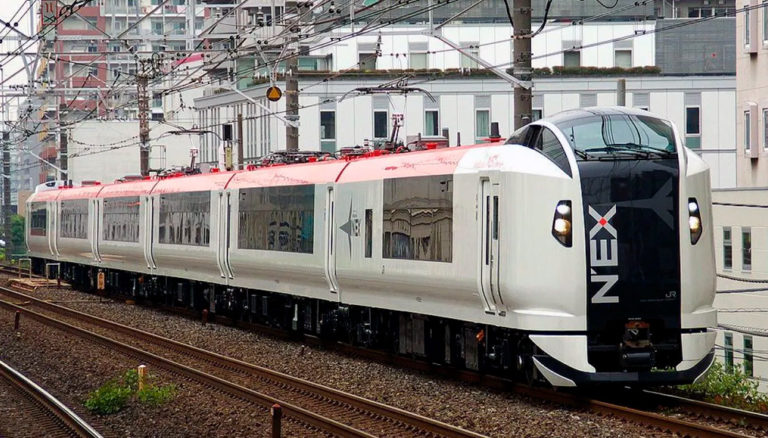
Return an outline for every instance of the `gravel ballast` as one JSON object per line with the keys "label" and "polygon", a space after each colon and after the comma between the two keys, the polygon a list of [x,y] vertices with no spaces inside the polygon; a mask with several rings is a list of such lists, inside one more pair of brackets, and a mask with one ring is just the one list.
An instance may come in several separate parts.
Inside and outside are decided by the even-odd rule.
{"label": "gravel ballast", "polygon": [[[38,298],[53,300],[68,307],[148,331],[202,348],[336,388],[490,436],[507,437],[511,436],[608,437],[621,435],[651,437],[672,435],[639,425],[526,398],[513,394],[494,391],[348,356],[234,328],[211,324],[204,326],[198,322],[156,310],[115,301],[97,302],[95,296],[73,291],[41,290],[34,294]],[[205,430],[207,435],[226,436],[242,436],[247,429],[249,436],[260,436],[265,430],[264,425],[254,426],[254,407],[243,407],[243,403],[219,394],[202,394],[198,385],[187,382],[181,385],[178,399],[154,412],[140,411],[133,406],[115,416],[101,418],[114,429],[111,423],[132,423],[131,436],[156,435],[137,423],[148,423],[176,436],[195,435]],[[103,381],[131,366],[112,357],[121,364],[94,371],[88,381]],[[57,354],[56,333],[46,333],[40,340],[51,337],[44,346],[36,346],[36,351],[46,351],[45,359]],[[93,362],[100,363],[111,355],[99,352]],[[7,334],[4,330],[0,335],[3,343],[2,357],[6,357],[5,343]],[[250,428],[235,432],[226,425],[235,424]],[[71,351],[77,351],[90,349],[86,344]],[[82,400],[88,394],[86,390],[75,399]],[[183,396],[182,392],[190,387],[197,387]],[[8,312],[4,312],[3,321],[8,320]],[[71,367],[64,366],[62,372],[66,373]]]}

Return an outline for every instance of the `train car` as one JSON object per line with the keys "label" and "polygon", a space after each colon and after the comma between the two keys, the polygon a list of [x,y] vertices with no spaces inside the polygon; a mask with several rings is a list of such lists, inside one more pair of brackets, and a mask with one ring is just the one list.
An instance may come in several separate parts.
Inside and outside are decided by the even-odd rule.
{"label": "train car", "polygon": [[[72,281],[95,278],[98,271],[106,271],[108,288],[151,301],[279,327],[296,332],[422,358],[430,362],[573,387],[599,384],[650,385],[692,382],[704,374],[714,359],[714,257],[708,168],[698,156],[682,146],[679,133],[671,123],[648,112],[623,108],[591,108],[565,112],[530,124],[515,133],[505,142],[349,159],[258,168],[254,170],[139,181],[37,194],[29,198],[28,247],[38,266],[48,260],[64,261]],[[63,200],[91,202],[87,216],[91,253],[69,243],[62,254],[45,236],[59,233]]]}

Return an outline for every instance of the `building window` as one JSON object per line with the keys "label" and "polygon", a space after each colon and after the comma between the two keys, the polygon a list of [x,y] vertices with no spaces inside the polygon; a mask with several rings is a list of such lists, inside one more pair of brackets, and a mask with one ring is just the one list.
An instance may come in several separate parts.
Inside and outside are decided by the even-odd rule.
{"label": "building window", "polygon": [[98,51],[98,47],[94,44],[89,44],[87,50],[90,53],[95,53]]}
{"label": "building window", "polygon": [[377,57],[376,53],[368,53],[362,52],[358,54],[358,61],[359,69],[363,71],[371,71],[376,70],[376,63]]}
{"label": "building window", "polygon": [[320,136],[321,140],[333,140],[336,138],[335,133],[335,111],[320,111]]}
{"label": "building window", "polygon": [[409,67],[415,70],[428,69],[428,57],[427,53],[421,52],[410,52],[409,55]]}
{"label": "building window", "polygon": [[[768,108],[764,108],[766,109],[763,109],[763,145],[764,149],[768,149]],[[768,16],[768,7],[765,11],[766,11],[766,16]]]}
{"label": "building window", "polygon": [[768,0],[763,0],[763,13],[763,41],[768,43]]}
{"label": "building window", "polygon": [[490,111],[486,109],[482,110],[476,110],[476,128],[475,135],[478,139],[490,137]]}
{"label": "building window", "polygon": [[163,33],[163,22],[160,20],[152,20],[151,24],[152,28],[152,33],[155,35],[162,35]]}
{"label": "building window", "polygon": [[746,376],[751,377],[754,375],[753,370],[753,340],[751,336],[744,335],[743,344],[743,352],[744,360],[743,362],[744,372]]}
{"label": "building window", "polygon": [[749,47],[750,43],[750,25],[749,27],[750,19],[750,10],[746,8],[744,9],[745,31],[745,35],[744,33],[745,40],[744,45]]}
{"label": "building window", "polygon": [[314,212],[315,190],[314,185],[300,185],[298,186],[288,186],[240,189],[239,197],[238,248],[243,249],[253,249],[292,252],[312,254],[314,242]]}
{"label": "building window", "polygon": [[543,110],[541,109],[533,109],[532,112],[532,122],[535,121],[539,120],[543,118]]}
{"label": "building window", "polygon": [[388,127],[387,123],[388,119],[388,111],[374,111],[373,115],[374,117],[374,138],[388,138]]}
{"label": "building window", "polygon": [[[477,46],[478,43],[462,43],[463,48],[464,47],[463,51],[472,56],[479,59],[479,49]],[[461,67],[464,68],[474,69],[478,68],[478,63],[472,58],[462,53],[461,56]]]}
{"label": "building window", "polygon": [[725,371],[730,374],[733,370],[733,360],[734,356],[733,347],[733,333],[724,333],[724,359]]}
{"label": "building window", "polygon": [[744,136],[745,134],[744,140],[745,152],[749,152],[751,148],[751,137],[750,130],[751,132],[750,119],[750,111],[744,111]]}
{"label": "building window", "polygon": [[577,67],[581,66],[581,62],[580,51],[576,50],[570,50],[564,52],[564,56],[563,65],[565,67]]}
{"label": "building window", "polygon": [[728,270],[732,269],[732,242],[731,227],[723,227],[723,269]]}
{"label": "building window", "polygon": [[615,50],[614,55],[615,53],[615,66],[623,68],[632,68],[632,50],[625,49],[623,50]]}
{"label": "building window", "polygon": [[453,195],[452,191],[453,175],[438,175],[432,176],[385,179],[383,185],[383,258],[445,262],[452,262],[452,231]]}
{"label": "building window", "polygon": [[742,271],[751,271],[751,228],[742,228]]}
{"label": "building window", "polygon": [[688,106],[690,107],[686,107],[686,146],[690,148],[699,148],[701,145],[701,130],[700,107]]}
{"label": "building window", "polygon": [[425,113],[425,136],[438,136],[438,127],[439,123],[438,118],[438,110],[426,110]]}

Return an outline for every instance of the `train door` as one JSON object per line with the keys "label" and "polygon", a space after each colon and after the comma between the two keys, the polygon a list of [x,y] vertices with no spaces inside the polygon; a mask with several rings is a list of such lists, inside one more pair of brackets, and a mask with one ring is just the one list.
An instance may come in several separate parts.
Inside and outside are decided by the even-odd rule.
{"label": "train door", "polygon": [[335,293],[339,292],[338,282],[336,276],[335,226],[335,203],[334,188],[330,185],[326,190],[325,227],[325,244],[326,248],[325,267],[325,274],[329,287],[330,292]]}
{"label": "train door", "polygon": [[218,241],[217,260],[222,278],[233,278],[233,273],[229,263],[230,235],[230,226],[231,222],[230,209],[230,192],[219,192],[218,230]]}
{"label": "train door", "polygon": [[150,269],[157,269],[154,257],[154,242],[153,244],[154,236],[154,202],[152,196],[146,196],[144,200],[145,211],[143,225],[145,231],[144,236],[144,249],[145,259],[147,263],[147,267]]}
{"label": "train door", "polygon": [[57,201],[48,202],[47,215],[47,228],[48,232],[47,234],[49,249],[52,256],[58,256],[57,241],[58,216]]}
{"label": "train door", "polygon": [[99,199],[91,199],[91,212],[92,210],[90,229],[91,245],[94,261],[101,262],[101,259],[99,251],[99,239],[100,221],[101,217],[100,212],[100,206]]}
{"label": "train door", "polygon": [[486,313],[496,313],[504,304],[501,298],[499,283],[499,268],[500,264],[499,255],[499,243],[500,225],[499,221],[500,203],[499,183],[493,178],[485,177],[481,179],[479,210],[481,210],[479,215],[480,221],[480,290]]}

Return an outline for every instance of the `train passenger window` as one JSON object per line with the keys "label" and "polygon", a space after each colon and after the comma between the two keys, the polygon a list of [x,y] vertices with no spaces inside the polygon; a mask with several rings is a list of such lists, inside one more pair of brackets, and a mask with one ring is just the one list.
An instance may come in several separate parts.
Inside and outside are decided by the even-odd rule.
{"label": "train passenger window", "polygon": [[61,237],[68,238],[87,239],[88,213],[88,199],[81,199],[79,200],[70,200],[61,202],[61,218],[60,229]]}
{"label": "train passenger window", "polygon": [[210,217],[211,211],[210,192],[206,191],[167,194],[160,197],[159,208],[159,222],[158,239],[159,243],[181,245],[210,246]]}
{"label": "train passenger window", "polygon": [[106,241],[139,242],[139,197],[117,197],[104,199],[102,237]]}
{"label": "train passenger window", "polygon": [[47,208],[45,202],[35,202],[31,203],[30,224],[30,235],[35,236],[46,236],[47,224]]}
{"label": "train passenger window", "polygon": [[243,249],[258,249],[312,254],[314,239],[314,212],[315,190],[314,185],[290,186],[241,189],[239,193],[239,203],[238,248]]}
{"label": "train passenger window", "polygon": [[385,179],[383,187],[383,258],[447,262],[452,262],[452,220],[453,208],[452,175],[431,176],[389,179]]}
{"label": "train passenger window", "polygon": [[372,225],[373,227],[372,221],[373,209],[366,209],[365,212],[365,258],[372,258],[372,238],[373,234]]}
{"label": "train passenger window", "polygon": [[572,176],[569,162],[562,145],[553,132],[547,128],[541,127],[539,135],[534,143],[533,148],[538,150],[564,171],[568,176]]}

